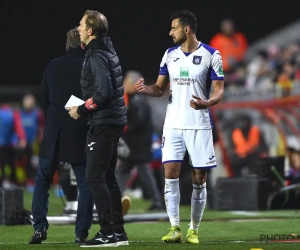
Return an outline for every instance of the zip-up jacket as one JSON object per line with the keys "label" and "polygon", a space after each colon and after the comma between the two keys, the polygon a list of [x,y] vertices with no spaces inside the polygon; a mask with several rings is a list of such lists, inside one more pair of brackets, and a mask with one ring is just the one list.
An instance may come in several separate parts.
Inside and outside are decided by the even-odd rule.
{"label": "zip-up jacket", "polygon": [[126,110],[124,100],[124,93],[122,71],[119,60],[110,38],[106,36],[104,36],[91,40],[86,47],[85,59],[82,67],[81,80],[80,82],[83,96],[84,103],[78,107],[78,114],[87,117],[89,125],[127,125]]}

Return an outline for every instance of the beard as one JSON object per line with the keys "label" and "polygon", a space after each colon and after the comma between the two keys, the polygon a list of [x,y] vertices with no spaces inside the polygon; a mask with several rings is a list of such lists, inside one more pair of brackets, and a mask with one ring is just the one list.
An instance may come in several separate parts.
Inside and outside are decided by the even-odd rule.
{"label": "beard", "polygon": [[183,33],[180,37],[175,40],[174,41],[175,46],[176,45],[180,45],[184,43],[187,39],[186,35],[184,34]]}

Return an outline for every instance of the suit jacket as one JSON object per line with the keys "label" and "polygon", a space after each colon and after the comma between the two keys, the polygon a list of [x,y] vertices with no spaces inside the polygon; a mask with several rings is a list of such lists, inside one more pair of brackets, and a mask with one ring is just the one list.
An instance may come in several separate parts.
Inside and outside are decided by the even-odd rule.
{"label": "suit jacket", "polygon": [[86,138],[88,129],[87,120],[82,118],[75,120],[69,116],[68,111],[66,111],[64,107],[71,95],[77,96],[78,98],[82,98],[80,84],[81,70],[84,58],[84,51],[81,49],[76,49],[67,51],[66,55],[50,61],[46,67],[43,78],[41,93],[41,98],[42,104],[46,109],[46,124],[44,133],[39,154],[40,157],[58,161],[67,162],[73,165],[86,165],[86,153],[85,149],[86,145]]}

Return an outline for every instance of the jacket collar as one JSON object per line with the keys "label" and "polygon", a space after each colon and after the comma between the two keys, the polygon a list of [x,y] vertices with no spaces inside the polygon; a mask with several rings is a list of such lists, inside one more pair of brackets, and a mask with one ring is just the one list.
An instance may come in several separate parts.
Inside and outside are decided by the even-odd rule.
{"label": "jacket collar", "polygon": [[85,48],[88,49],[98,49],[106,51],[111,53],[114,54],[116,53],[112,43],[110,39],[110,37],[108,37],[105,35],[96,38],[92,40],[87,44]]}
{"label": "jacket collar", "polygon": [[71,48],[73,49],[69,49],[66,53],[65,56],[69,58],[83,58],[85,51],[81,48],[75,48],[77,49]]}

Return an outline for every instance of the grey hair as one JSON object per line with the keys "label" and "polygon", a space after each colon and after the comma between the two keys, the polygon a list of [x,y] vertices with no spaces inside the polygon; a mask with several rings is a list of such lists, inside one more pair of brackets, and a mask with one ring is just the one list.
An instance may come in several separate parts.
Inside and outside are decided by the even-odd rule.
{"label": "grey hair", "polygon": [[66,50],[66,51],[70,51],[68,50],[73,49],[80,48],[81,44],[80,37],[79,33],[77,29],[79,27],[75,27],[67,32]]}
{"label": "grey hair", "polygon": [[139,80],[139,78],[143,77],[141,73],[137,71],[132,70],[127,72],[126,71],[125,77],[128,78],[129,82],[133,84]]}

